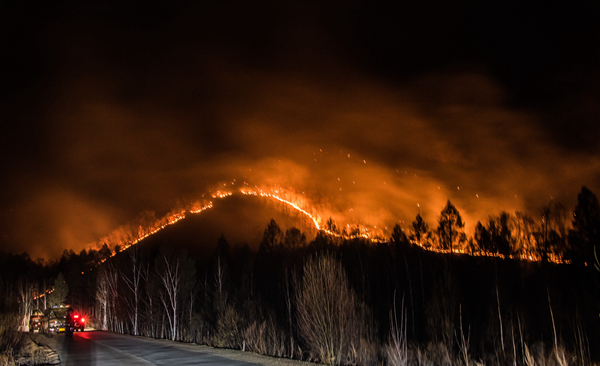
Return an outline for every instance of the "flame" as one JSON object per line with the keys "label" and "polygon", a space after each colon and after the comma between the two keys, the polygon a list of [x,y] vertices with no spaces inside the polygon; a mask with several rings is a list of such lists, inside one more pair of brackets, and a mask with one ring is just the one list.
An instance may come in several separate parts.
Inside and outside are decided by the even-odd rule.
{"label": "flame", "polygon": [[322,230],[319,223],[321,218],[318,218],[296,204],[283,198],[276,194],[280,193],[276,189],[275,194],[267,193],[260,189],[256,188],[255,190],[240,189],[240,192],[245,195],[249,195],[265,197],[276,199],[278,201],[287,205],[310,218],[314,225],[317,230]]}
{"label": "flame", "polygon": [[[542,256],[536,253],[523,253],[516,255],[509,255],[507,256],[500,253],[487,252],[483,251],[469,251],[463,248],[456,248],[452,250],[453,254],[460,254],[478,257],[494,257],[502,259],[512,259],[536,262],[542,262]],[[428,251],[445,254],[450,254],[451,250],[435,247],[431,244],[419,242],[413,240],[410,244],[416,245]],[[566,260],[560,256],[554,253],[547,253],[547,261],[551,263],[560,264],[570,264],[571,260]]]}
{"label": "flame", "polygon": [[217,191],[211,196],[214,198],[224,198],[232,195],[234,193],[230,192],[225,192]]}
{"label": "flame", "polygon": [[279,190],[274,190],[274,193],[268,193],[256,187],[253,189],[240,189],[240,192],[245,195],[251,195],[272,198],[309,217],[318,231],[322,231],[334,237],[345,239],[350,239],[363,238],[376,243],[380,243],[385,241],[370,234],[366,228],[360,229],[360,233],[354,235],[339,233],[326,228],[321,225],[321,218],[319,215],[315,215],[309,212],[304,208],[300,207],[299,204],[293,202],[280,196],[284,193]]}
{"label": "flame", "polygon": [[[99,240],[95,246],[100,248],[104,242],[110,247],[114,247],[115,249],[111,249],[111,257],[116,255],[119,252],[126,249],[155,234],[168,226],[172,225],[185,218],[185,210],[180,211],[173,211],[162,218],[144,227],[140,225],[135,236],[130,232],[122,228],[116,230],[110,235]],[[199,208],[195,208],[195,212],[201,212],[208,208],[204,207]],[[104,259],[100,261],[102,263],[107,259]],[[212,206],[212,202],[208,203],[213,207]],[[116,250],[118,245],[119,251]]]}
{"label": "flame", "polygon": [[162,225],[157,227],[141,236],[135,239],[131,242],[124,246],[123,249],[126,249],[133,245],[137,244],[140,241],[154,234],[168,226],[172,225],[181,220],[185,218],[185,211],[180,211],[182,212],[172,214],[166,217],[166,223],[162,224]]}
{"label": "flame", "polygon": [[[387,238],[383,238],[370,231],[368,227],[358,225],[352,229],[348,223],[343,231],[331,230],[322,224],[322,217],[299,195],[285,191],[281,188],[266,191],[256,186],[252,188],[240,188],[239,191],[242,195],[263,197],[275,200],[309,218],[316,230],[321,231],[333,237],[346,240],[359,239],[365,239],[375,243],[382,243],[387,242]],[[186,211],[190,214],[199,214],[214,207],[213,201],[203,202],[196,201],[186,210],[174,210],[169,214],[145,227],[139,226],[136,237],[126,233],[112,234],[102,239],[97,243],[106,243],[115,248],[119,246],[120,250],[124,250],[153,235],[163,229],[178,222],[186,217]],[[538,262],[542,260],[542,256],[529,249],[520,254],[506,256],[502,254],[482,251],[471,251],[461,247],[453,248],[451,253],[479,257],[495,257],[503,259],[517,259]],[[450,254],[451,250],[440,248],[436,243],[411,241],[411,244],[416,245],[425,250],[445,254]],[[549,262],[560,264],[569,264],[569,261],[554,253],[548,253],[547,258]],[[215,199],[222,199],[233,195],[233,191],[215,191],[211,196]],[[117,254],[117,250],[112,250],[111,257]],[[374,226],[375,230],[381,230]]]}
{"label": "flame", "polygon": [[189,211],[192,214],[197,214],[202,212],[211,208],[213,208],[213,204],[211,200],[209,203],[203,206],[195,205],[192,206]]}
{"label": "flame", "polygon": [[50,294],[50,293],[54,292],[54,288],[50,288],[52,289],[47,289],[45,293],[38,293],[34,292],[33,296],[33,300],[37,300],[44,297],[46,294]]}

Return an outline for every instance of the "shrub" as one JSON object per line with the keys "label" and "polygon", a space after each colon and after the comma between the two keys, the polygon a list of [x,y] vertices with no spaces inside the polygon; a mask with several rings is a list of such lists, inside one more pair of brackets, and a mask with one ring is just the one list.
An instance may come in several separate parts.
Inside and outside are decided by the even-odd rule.
{"label": "shrub", "polygon": [[23,343],[24,337],[23,333],[19,331],[20,322],[18,314],[14,313],[0,313],[0,353],[4,353],[20,349]]}
{"label": "shrub", "polygon": [[260,354],[277,357],[282,357],[286,356],[286,348],[285,346],[287,338],[285,334],[277,325],[273,316],[269,316],[266,320],[253,322],[243,331],[243,337],[247,350],[253,352]]}
{"label": "shrub", "polygon": [[11,364],[14,360],[13,356],[19,354],[24,343],[25,336],[20,330],[20,318],[17,313],[5,312],[7,313],[0,313],[0,364]]}
{"label": "shrub", "polygon": [[367,364],[374,362],[377,354],[373,333],[370,326],[373,322],[369,309],[350,287],[345,271],[339,262],[330,254],[308,259],[304,266],[304,276],[296,294],[298,331],[309,354],[310,359],[333,365],[356,363]]}
{"label": "shrub", "polygon": [[385,353],[387,357],[388,365],[395,366],[406,366],[408,363],[408,347],[406,333],[406,317],[403,300],[401,307],[400,317],[399,320],[394,300],[394,308],[390,312],[390,335],[388,344],[385,347]]}
{"label": "shrub", "polygon": [[224,310],[219,312],[217,319],[215,334],[213,342],[215,347],[224,348],[240,348],[240,333],[238,325],[240,321],[238,314],[232,306],[228,305]]}

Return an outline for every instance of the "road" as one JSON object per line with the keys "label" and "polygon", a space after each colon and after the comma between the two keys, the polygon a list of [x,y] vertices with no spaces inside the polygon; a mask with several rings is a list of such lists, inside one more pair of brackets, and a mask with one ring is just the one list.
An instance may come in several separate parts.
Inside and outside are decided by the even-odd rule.
{"label": "road", "polygon": [[119,366],[123,365],[132,366],[166,365],[173,366],[198,365],[220,365],[253,366],[257,364],[270,365],[305,365],[310,364],[304,362],[276,359],[239,351],[214,349],[210,347],[138,337],[100,331],[88,331],[80,333],[75,333],[72,338],[59,334],[49,338],[39,334],[34,335],[34,341],[48,346],[59,353],[62,366]]}

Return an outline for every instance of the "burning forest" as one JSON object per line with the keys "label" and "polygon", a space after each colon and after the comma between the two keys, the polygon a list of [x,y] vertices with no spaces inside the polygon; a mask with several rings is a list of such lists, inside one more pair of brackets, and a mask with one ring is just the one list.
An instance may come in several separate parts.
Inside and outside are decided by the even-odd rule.
{"label": "burning forest", "polygon": [[1,82],[0,119],[8,126],[0,138],[0,299],[0,357],[15,354],[31,316],[53,305],[72,305],[93,329],[235,349],[325,364],[547,365],[590,364],[600,361],[600,302],[598,248],[600,237],[600,129],[599,6],[587,1],[507,3],[412,1],[384,4],[356,1],[309,3],[293,1],[213,1],[142,6],[110,1],[99,4],[38,4],[19,2],[0,5]]}
{"label": "burning forest", "polygon": [[[3,256],[3,278],[13,278],[18,287],[4,286],[8,308],[13,290],[24,327],[32,309],[67,303],[74,305],[94,329],[244,350],[272,356],[316,361],[328,364],[402,364],[418,362],[457,364],[476,362],[487,364],[546,362],[590,363],[599,356],[592,346],[599,336],[596,317],[599,291],[589,289],[600,268],[595,250],[600,224],[600,205],[594,193],[583,186],[570,222],[557,225],[557,207],[547,208],[540,222],[504,213],[477,225],[474,237],[467,237],[460,213],[449,200],[439,215],[437,225],[425,222],[419,213],[406,229],[396,223],[389,237],[372,234],[368,227],[347,229],[330,218],[324,221],[306,202],[278,188],[270,191],[246,187],[235,193],[231,190],[214,191],[204,203],[195,202],[186,210],[178,209],[159,219],[149,212],[98,241],[97,248],[77,253],[65,251],[59,262],[34,262],[27,256]],[[209,255],[191,256],[175,235],[192,216],[203,217],[237,194],[243,200],[263,200],[291,216],[305,216],[304,223],[316,230],[313,238],[294,226],[283,230],[274,219],[269,222],[256,248],[247,244],[230,245],[223,233]]]}

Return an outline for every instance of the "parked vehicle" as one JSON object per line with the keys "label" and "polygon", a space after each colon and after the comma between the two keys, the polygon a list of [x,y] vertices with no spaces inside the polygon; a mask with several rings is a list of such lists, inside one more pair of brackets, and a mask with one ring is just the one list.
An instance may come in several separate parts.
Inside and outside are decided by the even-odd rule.
{"label": "parked vehicle", "polygon": [[33,310],[31,317],[30,315],[29,326],[29,332],[34,333],[38,333],[42,331],[43,320],[44,318],[44,313],[40,310]]}

